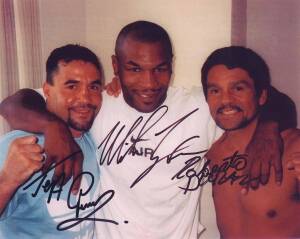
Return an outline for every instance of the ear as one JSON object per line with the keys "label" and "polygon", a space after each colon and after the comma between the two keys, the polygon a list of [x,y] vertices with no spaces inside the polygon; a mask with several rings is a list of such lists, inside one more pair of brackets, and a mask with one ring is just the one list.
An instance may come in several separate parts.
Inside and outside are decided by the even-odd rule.
{"label": "ear", "polygon": [[264,105],[266,102],[268,97],[267,90],[263,90],[259,98],[259,101],[258,102],[260,106]]}
{"label": "ear", "polygon": [[113,69],[114,71],[114,75],[117,76],[119,75],[119,63],[116,55],[113,55],[111,56]]}
{"label": "ear", "polygon": [[49,83],[45,82],[43,85],[43,92],[46,98],[47,99],[50,95],[50,89],[51,85]]}

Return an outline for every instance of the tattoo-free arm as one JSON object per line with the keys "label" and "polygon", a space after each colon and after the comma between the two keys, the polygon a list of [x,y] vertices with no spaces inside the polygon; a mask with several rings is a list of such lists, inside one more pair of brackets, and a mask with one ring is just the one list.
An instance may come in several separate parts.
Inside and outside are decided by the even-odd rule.
{"label": "tattoo-free arm", "polygon": [[247,147],[246,152],[248,154],[249,164],[249,173],[251,181],[250,184],[251,188],[255,189],[259,187],[259,183],[264,185],[268,182],[270,174],[271,166],[273,166],[275,171],[275,179],[278,184],[280,184],[282,180],[282,163],[281,159],[283,143],[278,128],[278,123],[270,121],[268,122],[261,122],[257,126],[256,130],[252,139]]}
{"label": "tattoo-free arm", "polygon": [[253,137],[246,150],[249,161],[248,173],[251,179],[250,186],[255,189],[259,186],[259,183],[265,184],[268,182],[271,168],[273,165],[275,173],[275,179],[278,184],[280,184],[282,180],[282,165],[281,158],[283,147],[280,131],[289,128],[295,128],[297,123],[296,110],[294,102],[286,95],[272,87],[270,91],[268,100],[261,111],[259,122]]}
{"label": "tattoo-free arm", "polygon": [[0,107],[0,114],[6,119],[10,126],[14,129],[20,129],[31,132],[36,133],[43,133],[50,122],[57,121],[57,117],[52,114],[46,110],[46,105],[44,100],[42,96],[33,90],[29,89],[22,89],[17,92],[13,95],[8,97],[1,102]]}
{"label": "tattoo-free arm", "polygon": [[120,95],[121,91],[121,86],[119,78],[115,76],[116,77],[113,77],[112,81],[105,85],[105,87],[104,87],[108,95],[112,96],[117,97]]}
{"label": "tattoo-free arm", "polygon": [[[53,114],[47,111],[44,99],[36,92],[30,89],[23,89],[5,99],[0,105],[0,113],[8,122],[12,128],[19,129],[31,132],[44,134],[45,138],[45,142],[44,146],[47,159],[44,165],[44,170],[54,163],[62,160],[75,152],[79,152],[69,159],[55,168],[54,179],[65,173],[66,182],[71,176],[75,177],[82,172],[82,166],[83,156],[80,148],[74,140],[70,131],[65,123]],[[75,192],[80,187],[80,180],[76,180],[76,185],[74,185]]]}

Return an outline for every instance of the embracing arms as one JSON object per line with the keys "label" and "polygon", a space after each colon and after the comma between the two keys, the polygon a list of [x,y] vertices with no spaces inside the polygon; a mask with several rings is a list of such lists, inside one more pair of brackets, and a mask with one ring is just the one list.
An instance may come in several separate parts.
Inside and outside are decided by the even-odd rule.
{"label": "embracing arms", "polygon": [[[74,140],[70,131],[65,123],[53,114],[47,111],[44,99],[36,92],[30,89],[22,89],[13,95],[5,99],[0,105],[0,113],[9,123],[12,128],[16,129],[20,129],[31,132],[44,134],[45,138],[44,150],[46,154],[47,158],[43,168],[45,171],[52,163],[61,161],[73,153],[73,157],[56,167],[54,174],[54,178],[56,178],[63,173],[65,174],[66,182],[71,176],[75,177],[81,173],[82,169],[83,157],[82,153],[75,153],[81,151],[80,148]],[[75,194],[80,185],[80,180],[77,180],[73,190]]]}
{"label": "embracing arms", "polygon": [[271,165],[274,169],[275,173],[275,179],[278,184],[280,184],[282,180],[282,164],[281,159],[283,148],[282,137],[281,139],[280,132],[289,128],[296,128],[297,123],[296,110],[295,104],[290,98],[273,87],[271,87],[267,102],[261,111],[259,123],[252,139],[247,148],[247,152],[250,164],[248,170],[248,175],[251,168],[251,188],[257,188],[259,183],[265,184],[268,182],[271,168]]}

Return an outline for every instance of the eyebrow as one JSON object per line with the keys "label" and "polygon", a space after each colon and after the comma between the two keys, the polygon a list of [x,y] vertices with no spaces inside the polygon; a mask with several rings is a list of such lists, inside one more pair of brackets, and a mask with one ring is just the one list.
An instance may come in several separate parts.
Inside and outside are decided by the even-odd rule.
{"label": "eyebrow", "polygon": [[[239,81],[233,83],[233,85],[242,84],[244,84],[248,86],[252,86],[251,85],[248,81],[241,79],[243,80],[239,80]],[[208,83],[207,86],[207,88],[212,87],[218,87],[218,85],[214,83]]]}
{"label": "eyebrow", "polygon": [[[140,67],[140,65],[136,63],[135,62],[130,60],[131,61],[129,61],[124,64],[129,65],[130,65],[138,67]],[[169,65],[170,63],[167,61],[165,61],[161,63],[156,66],[155,67],[155,68],[160,67],[165,65]]]}
{"label": "eyebrow", "polygon": [[133,61],[129,61],[124,64],[129,65],[140,67],[139,66],[139,64],[138,64]]}
{"label": "eyebrow", "polygon": [[252,86],[251,85],[248,81],[241,79],[243,80],[240,80],[234,83],[234,85],[240,84],[244,84],[248,86]]}
{"label": "eyebrow", "polygon": [[79,83],[79,81],[71,79],[67,80],[64,84],[65,85],[70,84],[74,84]]}
{"label": "eyebrow", "polygon": [[93,81],[92,80],[91,84],[95,84],[102,85],[102,81],[99,79],[97,79]]}
{"label": "eyebrow", "polygon": [[216,84],[212,83],[208,83],[207,86],[207,88],[214,87],[218,87]]}
{"label": "eyebrow", "polygon": [[170,64],[170,63],[166,61],[164,62],[163,62],[156,66],[157,67],[165,66],[165,65],[169,66]]}
{"label": "eyebrow", "polygon": [[[64,83],[64,85],[73,84],[77,84],[80,82],[77,80],[70,79],[68,80]],[[91,84],[95,84],[102,85],[102,83],[100,79],[97,79],[93,81],[92,80]]]}

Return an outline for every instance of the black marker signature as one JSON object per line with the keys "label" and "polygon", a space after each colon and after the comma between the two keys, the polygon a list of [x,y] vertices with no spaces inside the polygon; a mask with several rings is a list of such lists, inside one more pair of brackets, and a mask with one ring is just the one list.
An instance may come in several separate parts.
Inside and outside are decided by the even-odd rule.
{"label": "black marker signature", "polygon": [[[63,163],[67,160],[79,153],[81,153],[81,150],[80,150],[73,153],[67,157],[58,162],[54,164],[38,177],[33,180],[24,187],[23,186],[23,190],[26,190],[35,184],[38,183],[38,185],[34,193],[32,193],[32,197],[36,197],[38,194],[40,190],[40,188],[43,188],[44,193],[50,192],[49,193],[47,203],[51,203],[50,202],[52,198],[52,194],[57,193],[57,198],[55,199],[59,200],[60,199],[60,195],[62,191],[63,187],[63,183],[65,178],[65,174],[63,173],[57,178],[56,179],[52,181],[49,179],[47,179],[48,173],[50,172],[58,166]],[[59,188],[55,190],[55,186],[58,184]]]}
{"label": "black marker signature", "polygon": [[[73,181],[70,188],[68,193],[67,204],[68,208],[75,210],[75,217],[66,220],[61,222],[57,225],[57,230],[66,230],[71,228],[75,226],[84,221],[96,221],[112,223],[118,225],[118,222],[113,220],[97,218],[94,217],[94,213],[96,212],[108,203],[113,197],[115,193],[114,190],[108,190],[102,194],[94,201],[89,202],[84,204],[81,203],[82,198],[87,195],[93,187],[94,183],[94,176],[91,172],[84,171],[75,177]],[[56,200],[58,201],[63,190],[63,184],[65,176],[64,174],[54,181],[47,179],[47,174],[60,164],[72,157],[76,154],[82,151],[78,151],[58,162],[54,164],[45,172],[31,182],[22,189],[25,190],[37,184],[37,187],[31,197],[36,197],[42,188],[44,193],[49,193],[47,203],[50,203],[53,194],[57,194]],[[71,202],[71,193],[75,182],[85,175],[87,177],[89,177],[91,182],[89,186],[85,189],[80,188],[76,204],[72,205]],[[83,217],[80,217],[80,212],[88,209],[93,207],[94,209]],[[56,187],[57,182],[61,183]]]}
{"label": "black marker signature", "polygon": [[[150,140],[147,136],[150,130],[153,130],[153,127],[158,125],[160,121],[164,118],[168,111],[168,106],[162,105],[151,114],[146,120],[140,115],[125,134],[125,136],[118,145],[116,142],[120,136],[126,129],[126,125],[121,125],[120,121],[110,130],[108,134],[100,144],[97,149],[101,148],[99,161],[100,165],[106,164],[110,165],[114,159],[117,164],[122,163],[126,156],[130,154],[134,154],[137,150],[136,147],[137,143]],[[164,155],[156,155],[162,143],[164,143],[175,128],[197,111],[200,109],[197,108],[182,117],[165,128],[154,133],[154,136],[157,137],[163,135],[161,139],[151,152],[149,161],[154,162],[142,172],[133,182],[130,187],[132,188],[146,176],[150,173],[153,168],[160,162],[164,161],[168,164],[180,156],[188,155],[192,157],[205,151],[188,151],[189,147],[193,144],[193,141],[198,139],[201,136],[195,135],[185,139],[179,144],[174,146],[174,150]],[[132,136],[134,132],[137,136],[136,137]],[[141,126],[140,130],[136,129]]]}
{"label": "black marker signature", "polygon": [[[96,201],[88,202],[90,203],[81,204],[81,197],[86,195],[91,189],[93,185],[93,182],[85,192],[82,191],[84,190],[80,189],[79,196],[77,203],[75,205],[71,205],[70,200],[71,190],[69,192],[67,203],[69,209],[75,209],[76,213],[74,218],[66,219],[68,220],[63,221],[57,225],[57,230],[66,230],[71,228],[79,224],[84,221],[90,221],[105,222],[112,223],[116,225],[119,223],[113,220],[92,217],[96,211],[97,211],[107,204],[113,197],[115,193],[114,190],[108,190],[99,196],[97,200]],[[91,207],[95,207],[94,210],[93,210],[83,217],[80,217],[79,213]],[[90,174],[92,177],[92,173],[84,172]],[[71,188],[72,188],[73,184],[72,184]],[[104,199],[104,201],[101,200]]]}
{"label": "black marker signature", "polygon": [[[209,182],[215,185],[221,185],[228,182],[232,185],[234,183],[238,181],[241,186],[245,185],[249,183],[249,175],[238,174],[238,172],[242,172],[246,168],[247,164],[247,154],[239,154],[237,150],[232,156],[222,159],[223,163],[221,165],[215,164],[209,167],[211,160],[208,159],[204,164],[204,165],[198,173],[193,166],[201,160],[203,160],[199,157],[195,157],[191,159],[187,162],[186,166],[179,171],[172,179],[179,178],[185,176],[188,178],[188,182],[185,187],[181,187],[184,191],[184,195],[189,191],[194,191],[203,186]],[[234,170],[229,173],[227,172],[231,169]]]}

